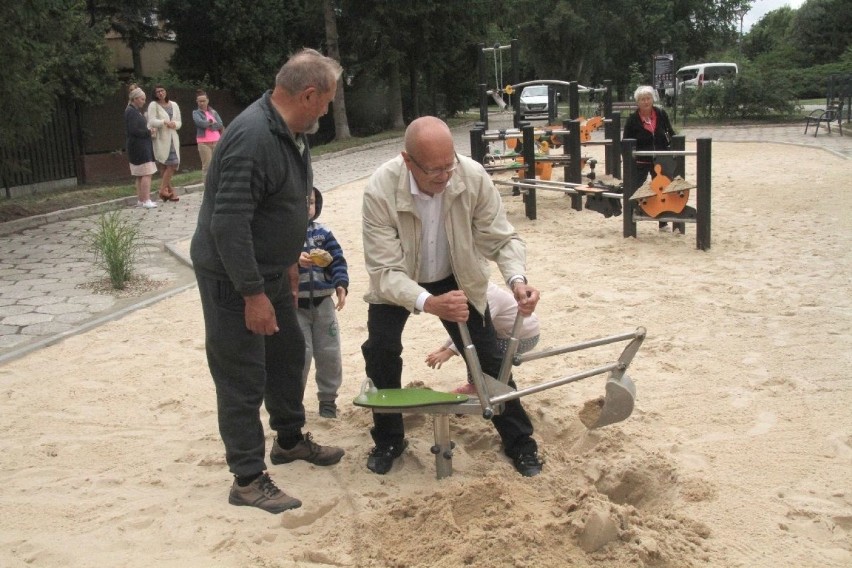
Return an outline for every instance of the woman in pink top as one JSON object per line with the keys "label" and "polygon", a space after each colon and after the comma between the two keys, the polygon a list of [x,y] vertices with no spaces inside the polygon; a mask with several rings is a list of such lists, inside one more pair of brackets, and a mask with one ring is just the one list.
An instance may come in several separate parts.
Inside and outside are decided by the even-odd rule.
{"label": "woman in pink top", "polygon": [[215,148],[221,136],[224,126],[220,117],[216,111],[209,107],[209,100],[205,90],[198,90],[196,100],[198,108],[193,111],[193,120],[197,128],[197,134],[196,139],[202,166],[202,182],[205,182],[207,170]]}

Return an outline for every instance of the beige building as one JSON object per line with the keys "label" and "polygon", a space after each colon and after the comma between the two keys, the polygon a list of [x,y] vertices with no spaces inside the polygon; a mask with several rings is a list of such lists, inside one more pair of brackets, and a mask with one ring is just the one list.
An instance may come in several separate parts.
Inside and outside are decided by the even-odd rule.
{"label": "beige building", "polygon": [[[175,50],[176,45],[173,38],[162,38],[147,42],[141,51],[141,60],[143,75],[148,76],[157,75],[167,70],[170,59]],[[131,75],[134,67],[132,53],[123,39],[117,32],[111,30],[106,35],[105,40],[111,54],[111,65],[121,76]]]}

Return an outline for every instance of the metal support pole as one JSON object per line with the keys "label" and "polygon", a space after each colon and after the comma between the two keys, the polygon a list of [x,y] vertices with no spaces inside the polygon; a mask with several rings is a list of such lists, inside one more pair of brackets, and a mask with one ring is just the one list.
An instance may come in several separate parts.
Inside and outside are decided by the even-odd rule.
{"label": "metal support pole", "polygon": [[449,414],[436,414],[433,419],[435,446],[431,449],[435,455],[437,477],[439,480],[451,476],[453,472],[452,459],[452,445],[450,437],[449,418]]}

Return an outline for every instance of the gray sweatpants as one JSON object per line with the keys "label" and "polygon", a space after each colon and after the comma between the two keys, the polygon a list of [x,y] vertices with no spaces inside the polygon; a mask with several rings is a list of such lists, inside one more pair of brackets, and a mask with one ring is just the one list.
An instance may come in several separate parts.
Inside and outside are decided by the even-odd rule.
{"label": "gray sweatpants", "polygon": [[317,396],[319,401],[335,401],[342,382],[342,367],[339,329],[334,302],[330,295],[317,305],[309,309],[299,308],[297,312],[298,319],[305,341],[305,364],[302,378],[303,389],[306,384],[311,367],[311,360],[316,361],[316,370]]}

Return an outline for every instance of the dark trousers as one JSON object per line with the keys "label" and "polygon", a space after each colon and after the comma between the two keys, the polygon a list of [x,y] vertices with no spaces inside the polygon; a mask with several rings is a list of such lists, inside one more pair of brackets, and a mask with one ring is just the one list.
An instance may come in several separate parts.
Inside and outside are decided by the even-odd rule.
{"label": "dark trousers", "polygon": [[270,427],[283,437],[299,434],[305,423],[302,375],[305,353],[305,344],[297,319],[286,272],[276,278],[268,278],[264,289],[275,309],[279,332],[269,336],[255,334],[246,329],[244,300],[230,282],[196,275],[205,323],[206,352],[209,368],[216,388],[219,428],[226,452],[226,459],[231,472],[239,476],[249,476],[265,470],[265,438],[259,408],[264,402],[270,417]]}
{"label": "dark trousers", "polygon": [[[401,340],[403,331],[410,314],[407,309],[397,306],[382,304],[370,304],[368,311],[368,340],[361,346],[366,365],[366,374],[378,388],[400,388],[403,363],[401,355],[403,349]],[[533,428],[530,420],[519,400],[513,400],[506,403],[503,412],[492,419],[502,441],[506,455],[513,458],[523,453],[536,452],[536,442],[532,438]],[[482,316],[469,304],[470,315],[467,323],[483,372],[495,378],[499,375],[501,356],[498,349],[496,336],[488,308]],[[400,446],[404,437],[404,426],[401,414],[373,413],[374,427],[370,430],[375,444]],[[430,293],[437,296],[459,288],[454,277],[437,282],[420,284]],[[441,319],[446,330],[460,351],[465,353],[458,324]],[[514,382],[510,379],[509,384],[514,387]]]}

